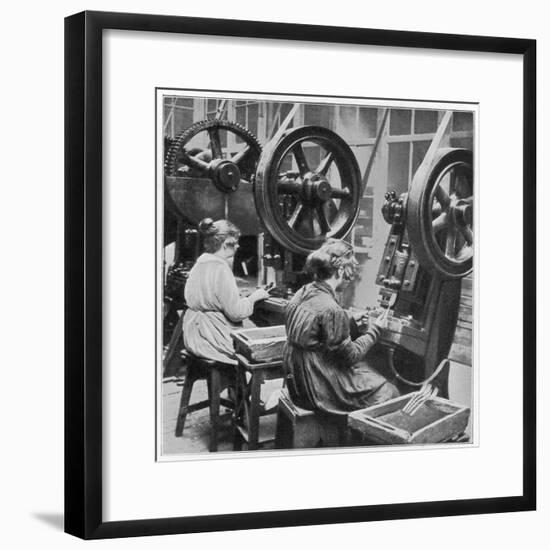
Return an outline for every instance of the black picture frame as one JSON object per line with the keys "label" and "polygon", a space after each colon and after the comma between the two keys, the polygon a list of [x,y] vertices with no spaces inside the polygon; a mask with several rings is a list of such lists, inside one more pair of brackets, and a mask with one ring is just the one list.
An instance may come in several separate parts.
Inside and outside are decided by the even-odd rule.
{"label": "black picture frame", "polygon": [[[536,506],[536,245],[536,40],[397,31],[122,13],[82,12],[65,19],[65,342],[65,531],[78,537],[89,539],[337,523],[534,510]],[[187,33],[216,36],[262,38],[448,50],[520,54],[523,58],[523,238],[524,253],[523,276],[523,495],[509,497],[250,513],[108,522],[102,520],[102,175],[102,31],[107,29],[154,32]]]}

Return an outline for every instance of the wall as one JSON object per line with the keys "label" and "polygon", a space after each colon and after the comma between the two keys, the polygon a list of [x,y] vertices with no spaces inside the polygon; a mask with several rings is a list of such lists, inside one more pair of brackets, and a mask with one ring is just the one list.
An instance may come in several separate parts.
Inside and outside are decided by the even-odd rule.
{"label": "wall", "polygon": [[[63,16],[84,9],[143,12],[415,30],[537,38],[539,42],[539,99],[549,95],[550,35],[542,1],[483,3],[469,0],[453,3],[425,0],[370,4],[341,0],[336,11],[333,3],[304,5],[291,0],[279,0],[275,3],[211,0],[206,3],[89,0],[85,2],[64,0],[55,4],[34,2],[6,4],[3,11],[2,54],[2,190],[1,234],[5,245],[1,284],[3,320],[2,356],[3,378],[0,397],[3,448],[0,481],[3,516],[0,536],[6,548],[76,548],[84,543],[61,533],[62,491],[63,270],[63,147]],[[548,461],[547,442],[539,442],[539,512],[531,513],[451,518],[197,535],[103,542],[102,548],[174,548],[186,545],[201,548],[242,548],[254,545],[261,548],[299,547],[330,548],[340,545],[414,549],[480,547],[486,544],[503,549],[525,546],[543,548],[548,537],[547,524],[550,519],[547,470],[543,463]],[[548,148],[548,108],[539,101],[539,209],[549,201],[549,190],[541,185],[548,177],[548,162],[541,153]],[[550,358],[541,344],[539,351],[539,435],[547,434],[550,411],[550,386],[543,366]],[[550,268],[543,247],[550,230],[548,217],[539,216],[540,283]],[[539,312],[548,304],[548,290],[539,284]],[[550,328],[539,313],[541,335]]]}

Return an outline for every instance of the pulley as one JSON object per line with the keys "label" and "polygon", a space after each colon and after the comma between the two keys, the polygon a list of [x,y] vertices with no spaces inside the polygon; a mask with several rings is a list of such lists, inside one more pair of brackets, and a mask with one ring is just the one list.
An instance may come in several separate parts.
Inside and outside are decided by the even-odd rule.
{"label": "pulley", "polygon": [[473,227],[473,167],[472,152],[465,149],[446,148],[438,150],[429,166],[421,165],[414,177],[408,195],[407,202],[406,227],[412,248],[424,269],[448,279],[456,279],[464,277],[472,271],[474,238]]}
{"label": "pulley", "polygon": [[254,185],[255,204],[261,220],[267,231],[286,249],[295,253],[306,254],[318,248],[327,237],[342,238],[350,231],[358,215],[361,190],[361,176],[355,155],[343,139],[329,129],[316,126],[304,126],[288,130],[267,144],[259,160]]}

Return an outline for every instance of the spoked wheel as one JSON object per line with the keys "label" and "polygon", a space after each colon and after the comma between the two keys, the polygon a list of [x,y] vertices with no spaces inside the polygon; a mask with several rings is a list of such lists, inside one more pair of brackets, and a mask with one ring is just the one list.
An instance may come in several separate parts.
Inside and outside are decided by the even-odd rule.
{"label": "spoked wheel", "polygon": [[350,231],[357,217],[361,190],[361,176],[355,156],[347,144],[337,134],[323,127],[305,126],[289,130],[278,140],[270,142],[264,149],[259,161],[254,186],[255,203],[260,217],[269,233],[285,248],[296,253],[306,254],[318,248],[327,237],[342,238]]}
{"label": "spoked wheel", "polygon": [[421,166],[415,175],[408,194],[407,207],[407,228],[412,247],[423,267],[448,279],[461,278],[471,272],[473,265],[474,236],[473,229],[473,183],[472,152],[464,149],[448,149],[439,150],[430,168]]}
{"label": "spoked wheel", "polygon": [[[167,150],[165,158],[165,174],[170,176],[210,178],[219,190],[226,192],[231,192],[236,190],[242,181],[250,183],[261,151],[261,147],[255,136],[239,124],[228,121],[215,119],[202,121],[194,124],[178,136]],[[241,143],[240,149],[229,158],[223,152],[223,146],[227,139],[229,133],[234,134]]]}

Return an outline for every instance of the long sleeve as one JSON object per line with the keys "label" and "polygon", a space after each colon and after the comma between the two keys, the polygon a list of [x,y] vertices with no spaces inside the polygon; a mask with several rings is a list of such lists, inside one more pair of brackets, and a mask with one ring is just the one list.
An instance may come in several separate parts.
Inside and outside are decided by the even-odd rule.
{"label": "long sleeve", "polygon": [[350,335],[349,320],[344,310],[340,308],[331,308],[323,313],[320,320],[320,326],[326,349],[334,358],[337,364],[343,368],[349,368],[356,363],[364,358],[367,353],[377,341],[379,334],[377,328],[372,328],[364,335],[352,341]]}
{"label": "long sleeve", "polygon": [[216,280],[216,295],[219,301],[223,313],[233,322],[239,322],[247,318],[252,314],[254,305],[252,301],[248,298],[241,298],[239,292],[234,276],[227,265],[227,269],[218,269]]}

